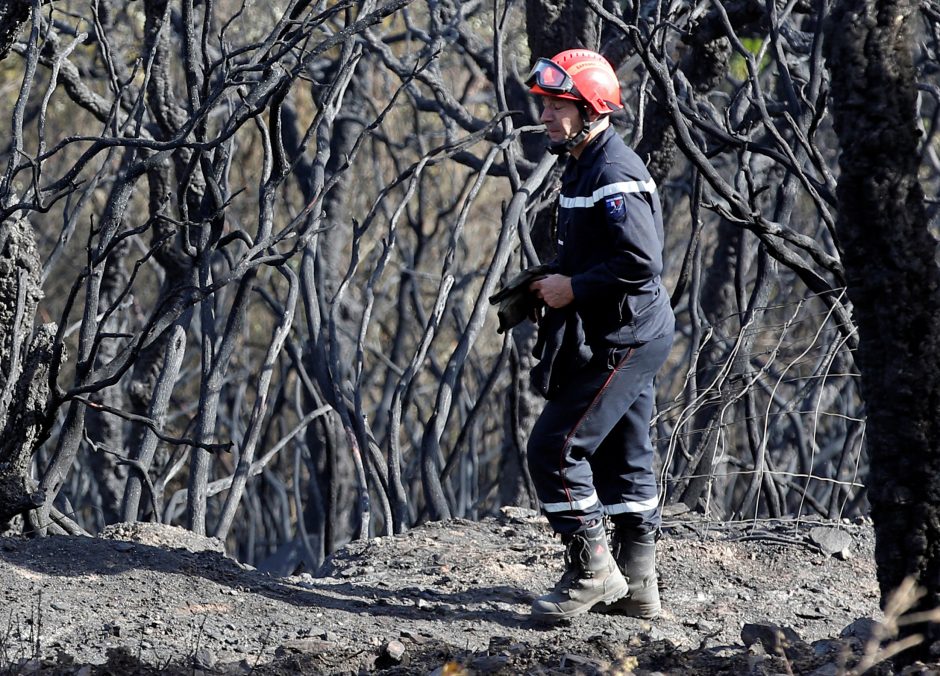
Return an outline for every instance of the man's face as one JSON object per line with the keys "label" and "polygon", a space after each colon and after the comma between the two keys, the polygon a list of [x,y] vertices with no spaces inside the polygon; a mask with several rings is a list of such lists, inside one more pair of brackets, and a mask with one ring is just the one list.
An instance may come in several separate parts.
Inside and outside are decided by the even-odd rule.
{"label": "man's face", "polygon": [[552,143],[561,143],[571,138],[581,130],[583,126],[579,108],[572,100],[542,96],[542,112],[539,120],[545,125],[547,134]]}

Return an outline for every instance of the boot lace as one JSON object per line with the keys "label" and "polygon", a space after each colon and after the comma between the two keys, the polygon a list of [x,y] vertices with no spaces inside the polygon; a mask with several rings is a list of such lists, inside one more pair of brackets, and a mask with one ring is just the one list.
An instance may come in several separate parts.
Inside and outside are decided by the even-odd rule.
{"label": "boot lace", "polygon": [[589,577],[593,577],[593,573],[589,568],[588,564],[590,555],[589,550],[590,545],[586,538],[577,534],[566,540],[564,557],[565,563],[565,571],[555,586],[555,590],[568,594],[576,587],[577,580]]}

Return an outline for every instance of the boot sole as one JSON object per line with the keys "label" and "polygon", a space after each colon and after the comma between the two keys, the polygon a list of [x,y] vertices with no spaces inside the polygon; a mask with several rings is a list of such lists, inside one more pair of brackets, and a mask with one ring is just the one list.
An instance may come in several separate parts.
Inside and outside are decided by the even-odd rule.
{"label": "boot sole", "polygon": [[656,593],[652,600],[647,599],[643,600],[637,598],[633,598],[628,595],[612,602],[606,603],[598,603],[592,608],[592,612],[596,612],[608,614],[618,614],[645,619],[654,619],[661,614],[661,603]]}

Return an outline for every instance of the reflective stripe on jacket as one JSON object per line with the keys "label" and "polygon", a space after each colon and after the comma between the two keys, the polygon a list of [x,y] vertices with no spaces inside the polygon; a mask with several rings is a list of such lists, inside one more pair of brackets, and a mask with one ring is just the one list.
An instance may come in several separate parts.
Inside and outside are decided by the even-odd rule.
{"label": "reflective stripe on jacket", "polygon": [[614,346],[639,345],[674,330],[674,318],[667,294],[661,283],[664,238],[661,208],[655,184],[642,161],[623,141],[612,127],[608,127],[586,147],[579,158],[570,157],[563,173],[557,225],[558,254],[551,267],[571,278],[576,310],[582,319],[586,343],[596,351]]}

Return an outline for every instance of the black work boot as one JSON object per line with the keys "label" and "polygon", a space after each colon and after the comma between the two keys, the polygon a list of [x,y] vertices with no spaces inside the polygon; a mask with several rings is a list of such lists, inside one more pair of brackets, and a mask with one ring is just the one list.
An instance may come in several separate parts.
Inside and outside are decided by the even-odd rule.
{"label": "black work boot", "polygon": [[612,539],[614,555],[619,569],[628,580],[628,593],[619,600],[607,605],[601,604],[593,609],[596,611],[617,613],[645,619],[653,619],[660,614],[661,608],[655,564],[656,532],[642,533],[634,528],[615,527]]}
{"label": "black work boot", "polygon": [[566,547],[565,558],[566,570],[551,592],[534,600],[530,608],[533,619],[550,622],[568,619],[586,612],[596,606],[615,601],[627,593],[627,584],[609,550],[606,533],[603,523],[598,523],[584,531],[562,537]]}

